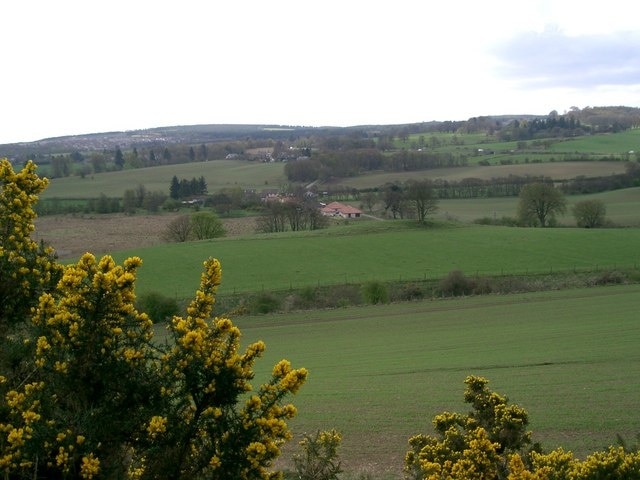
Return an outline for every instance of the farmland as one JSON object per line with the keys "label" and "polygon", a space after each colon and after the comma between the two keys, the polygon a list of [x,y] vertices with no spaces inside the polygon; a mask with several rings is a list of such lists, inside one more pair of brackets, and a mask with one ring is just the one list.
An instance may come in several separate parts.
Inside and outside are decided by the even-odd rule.
{"label": "farmland", "polygon": [[223,188],[241,187],[247,189],[279,188],[285,181],[282,164],[228,160],[217,160],[208,162],[196,162],[185,164],[161,166],[95,174],[83,178],[74,176],[54,179],[42,196],[43,199],[56,198],[93,198],[102,193],[110,197],[122,197],[125,190],[134,188],[143,184],[148,191],[157,191],[168,192],[171,180],[174,175],[183,178],[188,178],[205,176],[210,193]]}
{"label": "farmland", "polygon": [[189,297],[196,287],[202,262],[211,255],[222,261],[225,281],[219,292],[223,294],[266,290],[280,290],[330,284],[360,283],[369,281],[414,280],[441,278],[451,271],[460,269],[467,273],[480,275],[542,273],[553,271],[613,268],[639,266],[640,229],[536,229],[472,226],[462,227],[446,225],[435,228],[419,228],[408,222],[369,222],[306,233],[291,233],[225,238],[208,241],[155,246],[118,252],[117,258],[121,260],[130,255],[139,255],[146,261],[140,272],[139,291],[153,290],[178,298]]}
{"label": "farmland", "polygon": [[[370,473],[376,478],[399,478],[403,455],[410,435],[430,432],[430,418],[444,410],[467,411],[461,399],[466,375],[486,375],[492,387],[529,411],[534,438],[548,448],[563,446],[583,456],[614,442],[617,433],[630,440],[640,431],[636,413],[640,374],[639,339],[640,290],[637,284],[420,301],[234,318],[243,331],[243,345],[260,338],[267,343],[266,357],[257,363],[256,383],[265,378],[273,365],[283,357],[310,370],[309,381],[294,400],[300,414],[291,424],[297,434],[335,427],[344,434],[343,456],[346,471]],[[441,200],[439,212],[424,227],[407,220],[366,219],[337,222],[324,231],[259,234],[243,227],[225,238],[174,244],[163,243],[162,228],[178,213],[172,212],[154,216],[102,217],[43,218],[37,236],[51,242],[67,261],[75,261],[82,250],[113,254],[119,262],[134,254],[143,258],[137,285],[138,294],[157,292],[179,300],[190,298],[196,290],[204,258],[212,256],[221,260],[224,277],[219,296],[300,289],[331,285],[350,286],[372,281],[436,281],[456,269],[472,276],[550,275],[559,272],[603,272],[633,268],[635,282],[640,261],[640,217],[637,209],[640,187],[567,198],[570,206],[585,198],[602,199],[613,226],[630,228],[576,229],[570,214],[559,218],[560,228],[514,228],[473,225],[473,219],[515,215],[517,197]],[[537,155],[533,145],[516,154],[517,142],[488,142],[484,136],[466,136],[459,145],[438,148],[499,149],[508,152],[482,156],[491,165],[478,165],[476,156],[468,166],[401,173],[371,173],[332,181],[364,190],[389,182],[424,177],[453,180],[472,177],[489,179],[509,175],[546,175],[557,181],[578,176],[604,176],[625,172],[624,153],[637,148],[638,130],[601,138],[591,137],[552,143],[538,159],[545,163],[525,162],[525,156]],[[286,183],[282,163],[219,160],[54,179],[42,198],[91,198],[100,193],[116,197],[142,183],[150,191],[167,191],[171,177],[206,177],[210,193],[225,188],[259,189],[280,187]],[[578,152],[617,156],[615,161],[557,161],[563,154]],[[296,442],[288,447],[282,463],[287,466]],[[499,155],[515,161],[512,165],[499,165]],[[372,213],[382,218],[380,202]],[[156,326],[159,337],[164,335],[163,325]]]}
{"label": "farmland", "polygon": [[615,442],[616,433],[630,440],[640,431],[637,415],[637,392],[640,387],[640,355],[637,349],[640,333],[637,313],[640,309],[640,291],[635,285],[516,295],[472,297],[459,300],[444,300],[237,319],[247,343],[262,338],[268,346],[264,358],[258,362],[256,382],[266,377],[269,368],[283,357],[310,370],[309,381],[294,400],[300,413],[292,425],[297,434],[335,427],[344,433],[343,457],[347,471],[369,471],[373,473],[393,472],[398,479],[407,439],[414,434],[431,432],[430,418],[443,411],[468,411],[462,402],[463,379],[470,374],[486,376],[492,388],[506,395],[529,412],[534,439],[550,449],[561,445],[583,457],[586,453]]}

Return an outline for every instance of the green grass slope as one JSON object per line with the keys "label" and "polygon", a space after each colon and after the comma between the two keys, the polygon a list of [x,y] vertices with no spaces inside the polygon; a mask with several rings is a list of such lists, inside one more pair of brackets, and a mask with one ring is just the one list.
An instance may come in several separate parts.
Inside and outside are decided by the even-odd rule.
{"label": "green grass slope", "polygon": [[241,187],[251,189],[278,188],[285,180],[283,163],[273,163],[251,162],[240,160],[216,160],[205,162],[198,162],[101,173],[87,176],[83,178],[77,176],[52,179],[41,198],[96,198],[102,193],[109,197],[122,197],[126,189],[133,189],[142,184],[149,191],[162,191],[168,195],[171,180],[175,174],[180,180],[203,176],[207,183],[209,193],[225,188]]}
{"label": "green grass slope", "polygon": [[488,377],[492,388],[528,410],[535,439],[549,449],[560,446],[573,450],[580,456],[615,442],[617,433],[631,441],[640,430],[637,410],[640,387],[640,322],[640,289],[636,286],[619,286],[517,295],[470,297],[465,299],[430,301],[238,319],[246,343],[262,338],[267,344],[266,356],[257,363],[256,385],[268,376],[269,369],[283,357],[309,369],[309,380],[294,400],[300,414],[292,424],[296,434],[335,427],[344,433],[343,457],[346,470],[373,467],[377,475],[388,470],[399,474],[408,438],[415,433],[431,433],[431,417],[443,411],[468,411],[462,400],[465,376],[473,374]]}
{"label": "green grass slope", "polygon": [[486,227],[482,226],[419,228],[412,222],[368,222],[319,231],[217,239],[209,241],[163,245],[117,253],[119,261],[130,255],[139,255],[144,262],[139,274],[138,291],[156,291],[179,298],[191,297],[198,284],[203,261],[211,255],[222,262],[223,280],[220,293],[229,293],[284,289],[329,284],[358,283],[374,280],[415,280],[441,278],[451,271],[459,269],[470,275],[539,273],[575,269],[600,269],[640,265],[640,229],[595,229],[559,228],[553,229]]}

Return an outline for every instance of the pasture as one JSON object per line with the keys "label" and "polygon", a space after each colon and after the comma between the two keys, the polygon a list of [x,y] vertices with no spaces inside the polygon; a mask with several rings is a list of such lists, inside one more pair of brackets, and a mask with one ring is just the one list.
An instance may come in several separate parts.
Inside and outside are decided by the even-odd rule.
{"label": "pasture", "polygon": [[[575,220],[571,212],[572,207],[578,202],[588,199],[599,199],[603,201],[606,207],[606,216],[615,226],[624,227],[640,227],[640,212],[637,207],[640,203],[640,187],[631,188],[586,195],[576,195],[566,196],[567,204],[567,212],[563,215],[557,217],[558,225],[567,226],[575,226]],[[457,220],[466,224],[483,217],[496,218],[516,216],[518,201],[518,197],[495,197],[493,198],[461,199],[444,199],[439,202],[439,209],[434,218]]]}
{"label": "pasture", "polygon": [[[616,433],[631,441],[640,430],[638,414],[640,383],[640,318],[640,288],[632,285],[501,296],[486,296],[265,316],[236,319],[243,333],[243,346],[262,338],[268,347],[263,358],[257,361],[255,386],[267,379],[272,366],[283,357],[297,367],[304,366],[311,372],[307,383],[293,400],[299,415],[291,424],[296,435],[321,429],[338,428],[344,435],[342,454],[346,471],[374,472],[373,478],[399,478],[408,438],[416,433],[431,433],[431,417],[446,410],[466,412],[468,408],[463,402],[464,378],[470,374],[488,377],[491,388],[528,410],[533,438],[549,450],[561,445],[580,456],[616,442]],[[295,440],[286,452],[295,448]]]}
{"label": "pasture", "polygon": [[597,229],[557,228],[553,229],[444,225],[421,227],[410,221],[364,221],[338,226],[325,230],[276,234],[264,234],[176,244],[166,244],[117,252],[118,262],[131,255],[138,255],[145,261],[139,273],[138,292],[156,291],[175,298],[190,298],[197,287],[203,261],[212,255],[222,261],[223,281],[220,294],[282,290],[309,286],[399,280],[416,280],[441,278],[453,270],[462,270],[469,275],[544,273],[553,271],[590,270],[640,265],[640,229]]}
{"label": "pasture", "polygon": [[282,163],[251,162],[240,160],[215,160],[206,162],[197,162],[100,173],[87,176],[83,178],[75,176],[53,179],[41,196],[43,199],[52,198],[96,198],[102,193],[109,197],[122,197],[125,191],[134,189],[139,185],[144,185],[147,191],[162,191],[168,195],[171,181],[174,175],[181,179],[188,179],[203,176],[207,183],[209,194],[222,189],[236,188],[261,190],[267,188],[279,188],[285,181]]}
{"label": "pasture", "polygon": [[561,152],[574,153],[579,152],[600,154],[607,155],[624,155],[632,151],[631,158],[636,158],[635,153],[640,151],[640,129],[637,128],[618,133],[585,136],[551,144],[549,149],[554,152]]}
{"label": "pasture", "polygon": [[430,169],[413,172],[378,172],[342,179],[336,183],[358,189],[376,188],[386,183],[401,182],[411,179],[424,179],[454,181],[458,181],[468,178],[476,178],[484,180],[507,177],[511,175],[523,176],[545,176],[557,180],[571,179],[579,176],[594,177],[625,173],[625,161],[587,161],[579,162],[520,163],[511,165],[492,165],[488,166],[472,165],[460,167]]}

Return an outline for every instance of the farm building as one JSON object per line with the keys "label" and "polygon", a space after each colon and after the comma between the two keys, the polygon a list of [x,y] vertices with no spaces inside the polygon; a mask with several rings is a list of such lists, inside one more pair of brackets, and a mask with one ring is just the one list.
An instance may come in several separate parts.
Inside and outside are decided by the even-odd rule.
{"label": "farm building", "polygon": [[326,216],[339,216],[345,218],[358,218],[361,216],[362,212],[358,209],[354,207],[337,202],[333,202],[321,207],[321,213]]}

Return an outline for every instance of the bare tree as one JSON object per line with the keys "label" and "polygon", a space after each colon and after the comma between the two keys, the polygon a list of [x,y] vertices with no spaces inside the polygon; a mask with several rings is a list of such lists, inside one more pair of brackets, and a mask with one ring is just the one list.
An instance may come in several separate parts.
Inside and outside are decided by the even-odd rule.
{"label": "bare tree", "polygon": [[427,179],[422,180],[414,180],[407,182],[406,194],[408,199],[412,204],[413,208],[420,223],[424,223],[428,215],[436,212],[438,208],[438,204],[439,200],[436,196],[434,191],[432,182]]}
{"label": "bare tree", "polygon": [[186,242],[191,237],[192,229],[191,221],[189,215],[182,215],[177,217],[168,224],[164,236],[166,240],[176,242]]}

